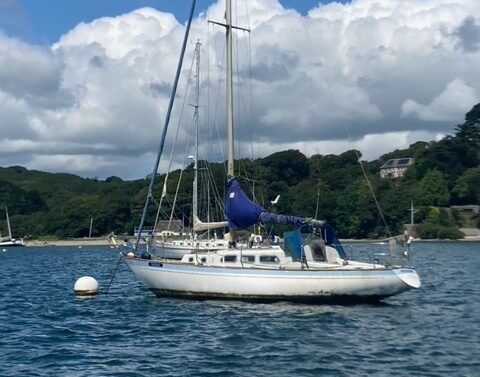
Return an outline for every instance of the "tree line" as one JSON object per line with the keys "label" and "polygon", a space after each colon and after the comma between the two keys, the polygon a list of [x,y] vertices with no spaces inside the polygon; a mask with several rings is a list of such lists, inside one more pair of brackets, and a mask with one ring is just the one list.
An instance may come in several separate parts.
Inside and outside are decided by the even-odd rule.
{"label": "tree line", "polygon": [[[362,161],[360,151],[351,150],[338,155],[326,155],[316,154],[308,158],[296,149],[278,152],[264,158],[238,160],[236,164],[238,177],[248,194],[267,209],[280,213],[324,219],[333,224],[342,238],[376,238],[386,236],[389,231],[393,234],[402,233],[404,224],[410,222],[410,206],[411,200],[419,210],[415,216],[418,234],[423,238],[461,238],[458,227],[465,224],[465,220],[449,209],[451,205],[480,204],[480,103],[466,114],[464,123],[455,126],[454,133],[438,141],[414,143],[406,149],[393,151],[373,161]],[[33,237],[54,236],[61,238],[88,236],[90,219],[93,218],[92,235],[99,236],[114,232],[118,234],[131,234],[139,221],[147,191],[149,178],[127,181],[113,176],[103,180],[84,178],[70,174],[46,173],[16,166],[0,169],[0,207],[8,206],[12,228],[17,237],[28,235]],[[225,195],[225,163],[208,163],[203,160],[200,164],[202,175],[208,175],[211,184],[201,188],[199,195],[204,213],[208,206],[221,218],[222,206],[217,200]],[[178,170],[171,172],[167,187],[168,197],[172,198],[177,190],[178,178],[182,175],[174,213],[188,225],[191,208],[193,165],[182,171]],[[381,179],[379,174],[380,166],[389,159],[413,157],[414,163],[401,180]],[[165,175],[159,175],[154,191],[155,197],[160,199]],[[165,218],[171,213],[173,200],[164,200],[161,213]],[[388,225],[387,230],[381,218],[370,189],[370,184]],[[157,209],[152,207],[147,222],[153,223]],[[480,227],[480,220],[474,219],[466,225]],[[6,233],[6,223],[4,219],[0,223],[0,232]],[[281,199],[275,204],[270,203],[278,194]]]}

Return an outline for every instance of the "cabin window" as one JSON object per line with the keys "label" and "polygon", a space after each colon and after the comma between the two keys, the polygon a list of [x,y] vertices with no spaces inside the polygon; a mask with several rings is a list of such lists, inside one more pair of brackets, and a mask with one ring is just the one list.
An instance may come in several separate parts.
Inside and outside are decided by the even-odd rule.
{"label": "cabin window", "polygon": [[242,264],[243,263],[254,263],[255,260],[255,256],[253,255],[245,255],[241,257]]}
{"label": "cabin window", "polygon": [[322,262],[326,261],[325,252],[325,250],[323,246],[319,245],[311,245],[312,257],[314,261]]}
{"label": "cabin window", "polygon": [[188,261],[191,262],[193,262],[194,258],[193,260],[193,257],[189,257]]}
{"label": "cabin window", "polygon": [[202,257],[201,260],[202,263],[206,263],[206,257]]}
{"label": "cabin window", "polygon": [[221,246],[220,247],[224,245],[220,244],[222,243],[218,243],[217,246]]}
{"label": "cabin window", "polygon": [[263,263],[278,263],[280,262],[278,257],[277,256],[273,256],[269,255],[267,256],[260,256],[260,262]]}
{"label": "cabin window", "polygon": [[237,256],[235,255],[228,255],[224,257],[224,261],[228,263],[235,263],[237,259]]}

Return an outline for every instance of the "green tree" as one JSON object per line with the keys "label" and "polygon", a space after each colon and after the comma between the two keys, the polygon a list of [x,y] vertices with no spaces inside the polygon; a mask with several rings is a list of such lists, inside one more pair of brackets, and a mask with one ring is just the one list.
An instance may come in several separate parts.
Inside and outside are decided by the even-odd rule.
{"label": "green tree", "polygon": [[320,180],[327,185],[334,191],[341,191],[353,181],[361,176],[362,172],[358,160],[361,156],[360,151],[351,150],[338,155],[313,155],[310,159],[310,167],[311,177]]}
{"label": "green tree", "polygon": [[367,183],[363,178],[355,181],[347,187],[337,196],[336,205],[334,216],[334,223],[341,237],[356,238],[361,238],[374,237],[378,236],[377,231],[377,226],[381,225],[381,221],[371,193]]}
{"label": "green tree", "polygon": [[297,150],[286,150],[288,151],[278,152],[273,154],[261,160],[260,164],[268,169],[270,174],[270,181],[283,181],[288,185],[294,185],[296,184],[309,175],[309,166],[307,157]]}
{"label": "green tree", "polygon": [[461,203],[466,204],[476,204],[480,203],[480,166],[468,170],[458,179],[454,188],[453,193],[460,199]]}
{"label": "green tree", "polygon": [[433,207],[429,207],[426,221],[415,228],[419,236],[424,239],[458,239],[463,238],[463,234],[459,230],[452,215],[446,210],[442,208]]}
{"label": "green tree", "polygon": [[416,158],[415,170],[417,179],[421,179],[429,170],[435,169],[440,171],[444,176],[450,189],[454,186],[457,179],[467,170],[480,164],[480,104],[477,104],[466,114],[464,123],[455,127],[456,132],[454,136],[449,135],[437,142],[431,142],[426,149],[420,150]]}
{"label": "green tree", "polygon": [[476,165],[480,164],[480,104],[477,104],[466,114],[464,123],[456,126],[456,132],[455,136],[464,148],[464,156],[467,164],[471,164]]}
{"label": "green tree", "polygon": [[443,206],[447,205],[450,199],[450,193],[445,180],[442,174],[437,170],[430,170],[420,181],[417,188],[416,197],[418,204],[422,205],[431,206]]}

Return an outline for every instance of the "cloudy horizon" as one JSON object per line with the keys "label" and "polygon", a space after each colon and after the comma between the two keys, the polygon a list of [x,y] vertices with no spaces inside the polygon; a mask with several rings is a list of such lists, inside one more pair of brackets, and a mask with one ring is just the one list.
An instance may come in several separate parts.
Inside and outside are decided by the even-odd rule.
{"label": "cloudy horizon", "polygon": [[[306,155],[340,153],[355,148],[368,160],[421,140],[435,140],[452,133],[455,125],[462,122],[465,113],[480,100],[480,43],[480,2],[473,0],[359,0],[342,3],[320,3],[305,13],[287,8],[275,0],[251,0],[237,2],[233,19],[239,26],[251,28],[251,33],[237,32],[234,47],[237,156],[255,158],[286,149],[298,149]],[[40,45],[2,31],[0,23],[0,166],[20,165],[32,169],[103,178],[113,175],[126,179],[142,178],[151,172],[159,141],[185,26],[174,14],[147,6],[122,14],[80,23],[64,33],[52,44]],[[164,159],[168,159],[176,130],[180,126],[173,168],[187,164],[193,141],[192,115],[192,80],[188,81],[196,39],[201,40],[201,139],[203,156],[218,161],[224,158],[224,96],[222,91],[224,70],[223,29],[207,24],[208,19],[222,21],[224,4],[214,1],[194,19]],[[168,162],[163,161],[160,168],[165,170]]]}

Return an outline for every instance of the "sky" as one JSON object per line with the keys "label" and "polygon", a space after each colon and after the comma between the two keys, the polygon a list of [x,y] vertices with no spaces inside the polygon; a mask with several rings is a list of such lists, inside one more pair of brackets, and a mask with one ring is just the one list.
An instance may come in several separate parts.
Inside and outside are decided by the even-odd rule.
{"label": "sky", "polygon": [[[42,44],[50,44],[56,42],[58,38],[81,22],[90,22],[98,18],[109,16],[117,16],[144,7],[151,7],[174,14],[180,22],[185,22],[188,16],[190,0],[74,0],[0,0],[0,27],[5,32],[33,43]],[[300,13],[305,14],[320,2],[316,0],[284,0],[280,2],[284,7],[296,9]],[[195,14],[197,15],[212,4],[212,0],[197,0]]]}
{"label": "sky", "polygon": [[[251,30],[250,34],[237,31],[234,42],[236,156],[254,158],[290,148],[300,149],[305,155],[339,153],[354,148],[359,149],[365,159],[371,159],[419,140],[436,140],[450,133],[472,106],[480,101],[480,34],[480,2],[476,0],[360,0],[339,2],[256,0],[234,0],[234,22]],[[169,98],[190,2],[186,0],[0,0],[0,166],[21,165],[31,169],[103,178],[113,175],[126,179],[145,177],[152,169]],[[192,152],[193,136],[192,107],[194,81],[190,71],[196,39],[201,40],[200,155],[218,161],[224,158],[225,133],[224,68],[223,30],[207,23],[207,19],[222,21],[225,9],[222,1],[199,0],[192,28],[166,147],[166,157],[172,155],[171,169],[184,166]],[[160,165],[163,171],[169,168],[167,157]],[[176,149],[170,152],[177,132]]]}

